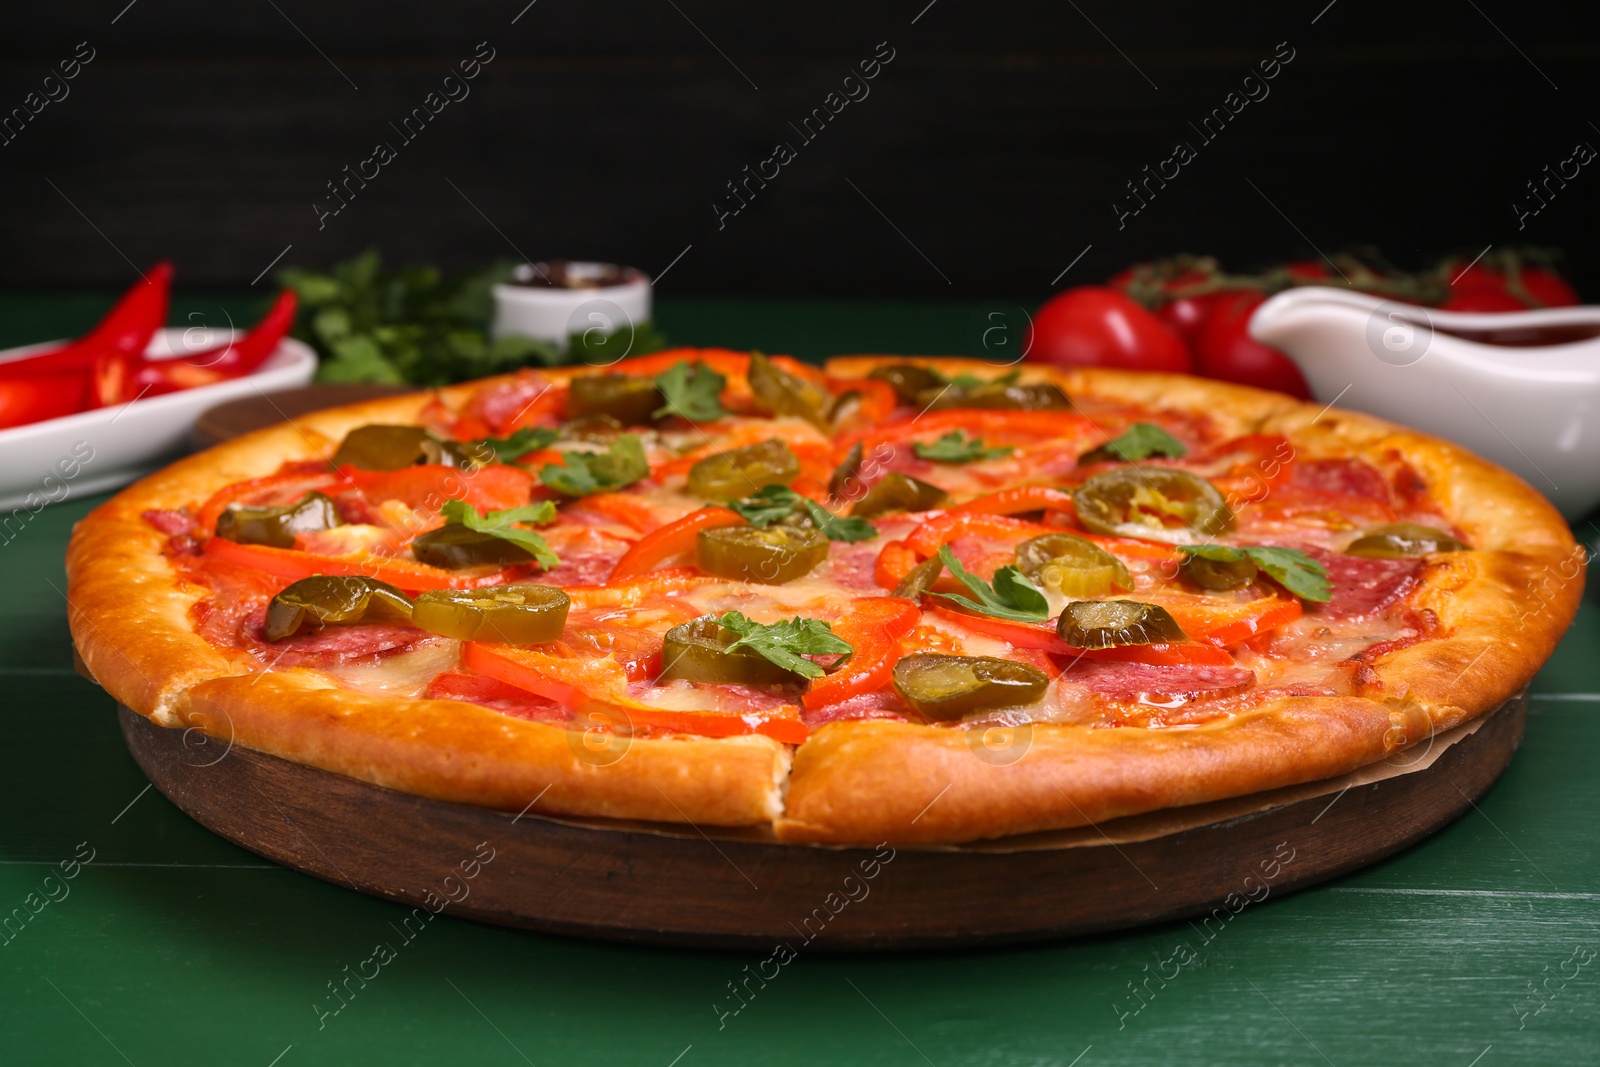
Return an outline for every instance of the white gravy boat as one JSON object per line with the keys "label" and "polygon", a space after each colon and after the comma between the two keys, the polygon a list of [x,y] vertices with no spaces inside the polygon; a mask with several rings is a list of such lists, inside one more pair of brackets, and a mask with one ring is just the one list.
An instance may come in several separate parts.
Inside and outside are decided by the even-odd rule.
{"label": "white gravy boat", "polygon": [[1318,401],[1366,412],[1452,440],[1512,471],[1550,498],[1569,520],[1585,516],[1600,503],[1600,305],[1508,313],[1455,313],[1398,303],[1342,289],[1307,287],[1280,292],[1259,307],[1250,322],[1250,335],[1287,353],[1301,368]]}

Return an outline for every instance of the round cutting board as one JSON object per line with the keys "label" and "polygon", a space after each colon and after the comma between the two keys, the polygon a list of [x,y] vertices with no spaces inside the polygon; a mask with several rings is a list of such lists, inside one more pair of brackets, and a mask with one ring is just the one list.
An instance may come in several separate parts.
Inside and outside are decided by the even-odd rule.
{"label": "round cutting board", "polygon": [[556,933],[678,945],[782,951],[931,948],[1037,940],[1191,917],[1206,925],[1225,922],[1251,904],[1349,872],[1423,839],[1463,813],[1506,768],[1523,734],[1527,702],[1520,695],[1487,716],[1346,777],[1224,802],[1116,820],[1091,828],[944,848],[832,848],[778,843],[762,832],[517,815],[410,796],[185,731],[159,727],[125,708],[119,713],[128,747],[149,778],[175,804],[210,830],[273,861],[357,891],[481,921]]}

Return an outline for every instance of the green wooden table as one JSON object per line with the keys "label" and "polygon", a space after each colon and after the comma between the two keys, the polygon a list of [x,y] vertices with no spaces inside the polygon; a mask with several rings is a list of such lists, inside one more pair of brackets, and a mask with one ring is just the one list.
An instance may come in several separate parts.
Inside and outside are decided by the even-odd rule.
{"label": "green wooden table", "polygon": [[[984,952],[848,957],[801,955],[734,1015],[729,987],[764,955],[637,948],[513,932],[441,916],[408,942],[395,929],[407,910],[295,874],[210,835],[150,787],[123,747],[111,698],[72,672],[61,559],[71,526],[99,497],[46,508],[0,550],[0,707],[6,727],[0,751],[0,917],[13,916],[0,935],[0,1064],[317,1064],[396,1063],[709,1065],[714,1063],[1013,1064],[1215,1063],[1496,1065],[1600,1062],[1600,611],[1592,594],[1557,654],[1536,681],[1525,743],[1503,780],[1469,814],[1418,848],[1320,888],[1251,905],[1208,939],[1187,922],[1079,941]],[[674,340],[820,355],[835,351],[968,351],[985,309],[972,305],[664,302],[659,318]],[[80,330],[104,307],[104,297],[0,296],[0,346]],[[396,956],[341,1003],[330,993],[383,941]],[[1592,545],[1600,530],[1578,524]]]}

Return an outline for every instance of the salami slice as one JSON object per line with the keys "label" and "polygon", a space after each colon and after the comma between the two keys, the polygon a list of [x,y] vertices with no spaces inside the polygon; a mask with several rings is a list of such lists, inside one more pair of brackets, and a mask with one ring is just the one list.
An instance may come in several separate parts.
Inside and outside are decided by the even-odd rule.
{"label": "salami slice", "polygon": [[1387,503],[1392,502],[1392,495],[1383,474],[1374,466],[1359,459],[1322,459],[1298,462],[1294,468],[1293,483],[1298,487],[1326,493],[1358,496]]}
{"label": "salami slice", "polygon": [[300,666],[322,668],[375,660],[409,651],[424,641],[436,640],[431,634],[404,623],[369,623],[345,626],[328,626],[318,631],[300,634],[275,642],[266,642],[261,629],[265,614],[265,605],[243,625],[243,633],[269,661],[280,667]]}
{"label": "salami slice", "polygon": [[1325,604],[1306,603],[1307,614],[1336,618],[1355,618],[1379,613],[1406,594],[1415,586],[1422,561],[1413,559],[1384,560],[1320,552],[1315,553],[1326,568],[1332,587],[1332,598]]}
{"label": "salami slice", "polygon": [[1239,692],[1255,684],[1254,672],[1246,668],[1218,666],[1160,666],[1127,662],[1079,660],[1064,676],[1069,680],[1084,685],[1092,692],[1112,699],[1161,703],[1215,698]]}

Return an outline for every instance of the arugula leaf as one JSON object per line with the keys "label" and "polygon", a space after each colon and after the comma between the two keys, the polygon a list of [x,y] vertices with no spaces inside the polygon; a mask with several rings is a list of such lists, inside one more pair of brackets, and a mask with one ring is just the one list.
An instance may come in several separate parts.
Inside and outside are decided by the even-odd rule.
{"label": "arugula leaf", "polygon": [[562,452],[565,465],[547,464],[538,473],[545,486],[571,496],[583,496],[598,492],[616,490],[632,484],[649,475],[649,468],[639,436],[632,434],[622,434],[604,452]]}
{"label": "arugula leaf", "polygon": [[1292,594],[1311,602],[1327,602],[1331,597],[1331,585],[1325,567],[1302,550],[1264,546],[1234,547],[1210,544],[1177,546],[1184,553],[1216,562],[1237,562],[1248,559]]}
{"label": "arugula leaf", "polygon": [[665,399],[665,405],[653,412],[653,417],[659,418],[669,415],[677,415],[692,422],[708,422],[724,417],[729,413],[720,405],[720,394],[726,383],[724,376],[706,365],[681,361],[656,377],[655,383]]}
{"label": "arugula leaf", "polygon": [[776,665],[808,678],[822,677],[825,672],[818,664],[802,657],[809,655],[852,654],[854,646],[832,633],[830,624],[821,620],[798,617],[769,625],[756,623],[737,611],[728,611],[717,619],[718,624],[740,635],[740,639],[723,649],[724,654],[743,648],[749,648]]}
{"label": "arugula leaf", "polygon": [[967,437],[964,431],[958,429],[945,434],[931,444],[918,442],[913,445],[914,453],[921,458],[937,462],[962,463],[1002,457],[1014,451],[1012,446],[985,448],[981,439]]}
{"label": "arugula leaf", "polygon": [[473,443],[478,446],[485,446],[493,451],[497,462],[509,463],[530,452],[546,448],[559,437],[559,431],[549,427],[524,427],[515,431],[507,438],[487,437]]}
{"label": "arugula leaf", "polygon": [[1149,423],[1138,422],[1132,425],[1120,435],[1083,456],[1081,461],[1090,462],[1118,459],[1134,462],[1156,455],[1171,457],[1182,457],[1188,453],[1188,448],[1160,427]]}
{"label": "arugula leaf", "polygon": [[946,544],[939,548],[938,557],[949,571],[977,597],[978,601],[956,594],[936,593],[932,595],[954,602],[979,613],[1013,621],[1040,622],[1049,617],[1048,603],[1044,594],[1015,566],[1000,567],[995,573],[992,585],[967,571]]}
{"label": "arugula leaf", "polygon": [[539,504],[493,511],[481,515],[470,503],[460,499],[451,499],[441,507],[440,512],[450,524],[462,525],[474,531],[506,540],[526,550],[547,570],[557,566],[560,560],[538,533],[513,525],[518,523],[547,524],[556,518],[556,509],[553,503],[546,501]]}
{"label": "arugula leaf", "polygon": [[763,528],[788,517],[797,507],[803,507],[818,530],[831,540],[850,542],[869,540],[877,536],[877,528],[864,519],[838,516],[821,505],[782,485],[773,484],[764,487],[745,501],[728,501],[726,505],[757,528]]}

